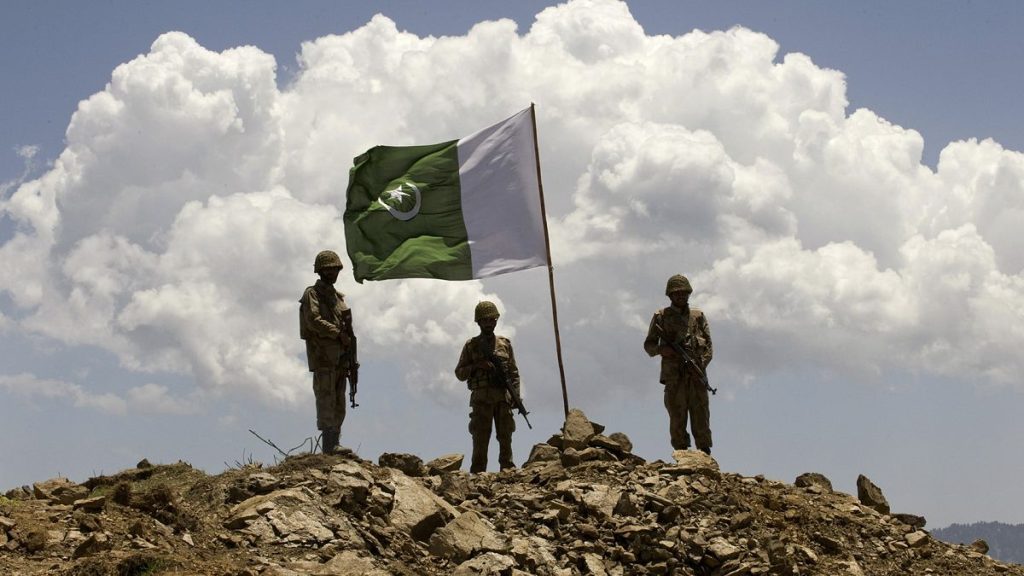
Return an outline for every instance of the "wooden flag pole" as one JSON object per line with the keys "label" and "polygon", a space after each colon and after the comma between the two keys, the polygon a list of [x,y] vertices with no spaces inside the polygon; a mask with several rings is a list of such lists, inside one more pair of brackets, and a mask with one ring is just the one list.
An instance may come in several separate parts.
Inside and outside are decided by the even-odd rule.
{"label": "wooden flag pole", "polygon": [[568,418],[569,406],[559,330],[552,261],[550,244],[540,164],[535,109],[535,105],[531,102],[531,115],[540,201],[541,212],[547,257],[552,314],[557,357],[562,390],[564,413]]}

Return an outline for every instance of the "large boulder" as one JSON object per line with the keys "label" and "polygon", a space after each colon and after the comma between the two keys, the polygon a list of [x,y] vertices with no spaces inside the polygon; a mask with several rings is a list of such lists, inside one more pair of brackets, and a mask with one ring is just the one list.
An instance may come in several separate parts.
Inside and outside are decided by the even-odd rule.
{"label": "large boulder", "polygon": [[558,461],[561,455],[557,448],[549,444],[538,444],[534,445],[526,462],[524,467],[537,462],[545,462]]}
{"label": "large boulder", "polygon": [[393,468],[401,471],[408,476],[416,477],[423,476],[425,471],[422,459],[415,455],[402,453],[382,453],[378,460],[378,464],[383,467]]}
{"label": "large boulder", "polygon": [[882,514],[890,514],[890,506],[881,489],[864,475],[859,475],[856,482],[859,501],[864,505],[877,511]]}
{"label": "large boulder", "polygon": [[54,503],[69,505],[78,500],[88,497],[90,490],[86,487],[75,483],[66,478],[58,477],[46,481],[33,484],[33,491],[35,499],[52,501]]}
{"label": "large boulder", "polygon": [[83,510],[90,513],[97,513],[102,511],[105,507],[107,498],[103,495],[92,498],[87,498],[74,501],[73,506],[72,504],[74,510]]}
{"label": "large boulder", "polygon": [[91,556],[105,552],[114,546],[111,540],[105,533],[94,533],[77,545],[72,554],[72,558],[76,559],[88,556]]}
{"label": "large boulder", "polygon": [[326,518],[321,508],[319,496],[304,485],[299,487],[277,490],[265,495],[252,497],[234,506],[230,511],[224,526],[257,542],[318,547],[339,538],[331,527],[337,527],[343,543],[349,548],[365,548],[365,544],[351,526]]}
{"label": "large boulder", "polygon": [[927,523],[927,521],[925,517],[919,515],[904,513],[891,514],[896,519],[916,529],[921,529],[925,527]]}
{"label": "large boulder", "polygon": [[464,501],[468,498],[472,488],[472,484],[468,473],[461,471],[443,473],[439,485],[434,491],[451,504],[456,505]]}
{"label": "large boulder", "polygon": [[911,548],[916,548],[927,544],[929,536],[924,530],[917,530],[904,536],[904,539]]}
{"label": "large boulder", "polygon": [[720,469],[716,460],[711,456],[700,451],[692,450],[675,450],[672,455],[676,465],[668,465],[663,468],[663,472],[671,474],[682,475],[689,475],[698,474],[714,478],[720,477]]}
{"label": "large boulder", "polygon": [[550,541],[536,536],[523,537],[514,537],[511,553],[520,567],[534,574],[553,574],[559,567],[559,563],[555,554],[556,550]]}
{"label": "large boulder", "polygon": [[828,493],[834,491],[830,480],[825,476],[819,473],[809,472],[800,475],[794,480],[794,486],[808,488],[816,487],[821,491]]}
{"label": "large boulder", "polygon": [[720,563],[724,563],[740,556],[743,552],[743,550],[722,537],[717,537],[712,539],[708,547],[707,552],[715,558]]}
{"label": "large boulder", "polygon": [[364,469],[354,462],[346,461],[332,467],[327,477],[328,482],[340,492],[338,504],[341,508],[348,511],[356,510],[367,511],[366,507],[375,486],[374,478]]}
{"label": "large boulder", "polygon": [[426,468],[428,474],[435,475],[442,475],[451,472],[455,472],[461,469],[464,459],[464,454],[453,453],[439,457],[427,463]]}
{"label": "large boulder", "polygon": [[374,558],[365,556],[354,550],[344,550],[325,563],[314,568],[311,573],[317,576],[388,576],[393,573],[376,565]]}
{"label": "large boulder", "polygon": [[472,510],[463,514],[445,526],[436,530],[430,538],[429,546],[430,552],[436,556],[457,562],[461,562],[479,552],[497,552],[506,553],[512,550],[511,543],[507,537],[497,532],[492,524],[484,517]]}
{"label": "large boulder", "polygon": [[601,484],[593,484],[584,487],[584,491],[582,495],[583,504],[589,513],[599,519],[606,520],[611,518],[618,504],[622,494],[622,490]]}
{"label": "large boulder", "polygon": [[582,573],[592,576],[608,576],[608,571],[606,570],[601,556],[593,553],[584,553],[578,563]]}
{"label": "large boulder", "polygon": [[631,453],[633,448],[633,444],[627,435],[621,432],[616,432],[609,435],[609,438],[619,444],[626,453]]}
{"label": "large boulder", "polygon": [[275,476],[265,472],[258,472],[251,475],[245,479],[246,488],[254,494],[267,494],[281,487],[281,480]]}
{"label": "large boulder", "polygon": [[491,552],[489,552],[462,563],[453,571],[453,576],[493,576],[511,574],[515,566],[515,560],[511,557]]}
{"label": "large boulder", "polygon": [[564,423],[562,430],[562,448],[566,448],[582,449],[586,447],[593,436],[598,433],[595,427],[581,410],[577,409],[571,409]]}
{"label": "large boulder", "polygon": [[566,447],[560,454],[560,463],[567,468],[579,465],[582,461],[579,455],[579,451],[577,449],[570,447]]}
{"label": "large boulder", "polygon": [[225,527],[231,529],[242,529],[261,517],[279,506],[298,507],[304,504],[309,504],[314,496],[305,488],[300,487],[280,490],[247,499],[231,508],[227,519],[224,523]]}
{"label": "large boulder", "polygon": [[7,499],[22,501],[31,499],[33,496],[33,492],[29,486],[22,486],[20,487],[11,489],[4,493],[4,497],[9,498]]}
{"label": "large boulder", "polygon": [[401,473],[393,473],[391,481],[394,486],[394,501],[388,517],[393,526],[409,534],[417,540],[427,541],[436,529],[444,525],[459,514],[454,507],[413,479]]}
{"label": "large boulder", "polygon": [[629,451],[621,444],[617,441],[609,437],[602,434],[595,434],[589,441],[590,446],[610,451],[617,454],[627,453]]}
{"label": "large boulder", "polygon": [[323,544],[334,539],[334,533],[316,518],[299,510],[291,510],[277,509],[267,512],[266,519],[273,528],[280,541],[286,544]]}

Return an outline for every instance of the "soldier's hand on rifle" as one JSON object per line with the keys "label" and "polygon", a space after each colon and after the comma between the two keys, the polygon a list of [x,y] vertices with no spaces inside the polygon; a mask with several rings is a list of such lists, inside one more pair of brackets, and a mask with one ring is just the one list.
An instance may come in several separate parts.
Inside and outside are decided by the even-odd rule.
{"label": "soldier's hand on rifle", "polygon": [[666,344],[661,346],[659,350],[660,355],[665,358],[672,359],[678,357],[675,351],[670,345]]}
{"label": "soldier's hand on rifle", "polygon": [[490,360],[484,359],[479,359],[475,365],[476,369],[488,372],[494,372],[495,368],[494,364]]}

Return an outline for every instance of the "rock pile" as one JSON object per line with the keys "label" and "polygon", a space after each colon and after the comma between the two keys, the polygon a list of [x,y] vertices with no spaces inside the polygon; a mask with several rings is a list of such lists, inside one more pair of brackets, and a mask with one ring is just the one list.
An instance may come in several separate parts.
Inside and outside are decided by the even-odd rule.
{"label": "rock pile", "polygon": [[879,511],[885,497],[875,484],[860,499],[833,491],[830,480],[819,474],[802,474],[793,484],[723,472],[713,458],[697,451],[675,451],[672,462],[647,462],[632,453],[628,437],[610,433],[573,410],[560,433],[534,448],[522,469],[473,476],[461,471],[462,455],[446,455],[427,463],[410,454],[384,454],[376,465],[352,455],[303,455],[268,469],[250,465],[211,477],[184,464],[142,467],[78,484],[62,479],[10,491],[0,501],[0,573],[85,575],[178,573],[233,576],[358,575],[430,574],[536,576],[667,574],[731,576],[753,575],[1024,574],[1024,567],[995,562],[980,549],[946,544],[929,537],[922,518]]}

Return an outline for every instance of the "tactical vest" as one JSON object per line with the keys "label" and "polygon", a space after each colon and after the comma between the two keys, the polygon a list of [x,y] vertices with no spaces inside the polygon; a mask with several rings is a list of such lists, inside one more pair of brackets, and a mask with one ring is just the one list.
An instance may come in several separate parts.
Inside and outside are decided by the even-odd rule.
{"label": "tactical vest", "polygon": [[307,288],[300,302],[299,320],[300,326],[300,337],[305,341],[309,371],[324,368],[347,367],[346,349],[337,337],[326,337],[317,331],[314,319],[309,308],[309,300],[314,294],[317,300],[320,320],[335,327],[341,332],[352,335],[351,312],[342,295],[329,286],[323,289],[318,281],[317,285]]}
{"label": "tactical vest", "polygon": [[664,340],[677,343],[695,355],[695,360],[702,359],[705,355],[708,344],[706,338],[697,327],[697,320],[703,314],[700,310],[687,307],[683,312],[671,307],[666,307],[658,312],[658,323],[662,331]]}
{"label": "tactical vest", "polygon": [[[481,335],[471,339],[468,344],[470,362],[475,363],[480,360],[488,359],[492,353],[501,359],[508,379],[508,371],[511,354],[511,344],[507,338],[500,336],[495,336],[492,347]],[[475,390],[488,387],[498,387],[499,385],[492,372],[484,370],[473,370],[466,384],[470,390]]]}
{"label": "tactical vest", "polygon": [[325,291],[319,290],[315,285],[307,288],[300,302],[299,316],[300,332],[300,338],[306,340],[320,336],[308,324],[310,320],[308,307],[309,291],[314,292],[318,301],[320,317],[325,321],[337,327],[342,331],[350,330],[351,316],[350,310],[344,300],[344,296],[333,289]]}

